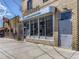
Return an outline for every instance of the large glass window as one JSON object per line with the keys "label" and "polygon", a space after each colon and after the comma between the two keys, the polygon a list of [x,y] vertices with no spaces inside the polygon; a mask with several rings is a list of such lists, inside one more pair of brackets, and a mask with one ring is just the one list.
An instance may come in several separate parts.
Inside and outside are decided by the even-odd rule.
{"label": "large glass window", "polygon": [[[39,19],[39,23],[38,22],[38,19],[37,18],[30,20],[30,29],[29,27],[29,22],[26,22],[25,25],[26,29],[25,27],[25,31],[27,34],[29,30],[31,31],[29,32],[31,36],[38,36],[38,31],[39,31],[39,36],[50,36],[48,37],[53,36],[53,20],[52,15],[50,15],[48,16],[40,17]],[[39,28],[38,30],[38,24],[39,24]],[[28,33],[28,35],[29,35],[29,34]]]}
{"label": "large glass window", "polygon": [[48,16],[40,18],[40,36],[46,36],[44,35],[49,36],[53,36],[53,21],[52,16]]}
{"label": "large glass window", "polygon": [[33,9],[32,8],[32,0],[28,0],[27,3],[27,10]]}
{"label": "large glass window", "polygon": [[61,14],[61,19],[59,20],[67,20],[71,19],[72,15],[72,12],[71,11],[67,11],[62,13]]}
{"label": "large glass window", "polygon": [[38,20],[36,18],[34,21],[34,35],[38,35]]}
{"label": "large glass window", "polygon": [[39,25],[40,29],[40,36],[45,36],[45,28],[44,23],[45,25],[44,17],[43,17],[41,18],[40,19],[40,24],[39,22],[40,27]]}
{"label": "large glass window", "polygon": [[53,36],[53,21],[52,16],[47,16],[46,19],[46,36]]}
{"label": "large glass window", "polygon": [[33,20],[29,23],[32,23],[30,25],[31,29],[30,32],[31,30],[30,35],[34,35],[34,22]]}
{"label": "large glass window", "polygon": [[72,20],[71,22],[72,18],[72,11],[67,11],[60,14],[61,15],[59,23],[60,28],[59,29],[61,34],[72,34]]}
{"label": "large glass window", "polygon": [[39,20],[35,19],[31,21],[31,26],[30,24],[31,30],[31,35],[37,36],[38,34],[38,21]]}
{"label": "large glass window", "polygon": [[24,33],[25,37],[27,35],[29,35],[29,21],[28,21],[24,23]]}

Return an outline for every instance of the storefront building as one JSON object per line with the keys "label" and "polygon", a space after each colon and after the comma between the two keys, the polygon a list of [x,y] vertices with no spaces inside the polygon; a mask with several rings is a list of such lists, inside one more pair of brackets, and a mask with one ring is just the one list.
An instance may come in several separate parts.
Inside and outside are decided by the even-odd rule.
{"label": "storefront building", "polygon": [[[54,18],[52,14],[53,13],[55,12],[55,8],[50,6],[50,7],[45,8],[32,14],[25,17],[24,18],[25,22],[24,20],[24,35],[28,38],[34,39],[47,40],[52,40],[53,42],[53,18]],[[51,11],[51,9],[52,9],[52,10]],[[27,19],[27,20],[26,21],[26,19]]]}
{"label": "storefront building", "polygon": [[77,31],[78,28],[76,23],[78,19],[77,16],[77,0],[72,0],[74,1],[70,0],[39,0],[41,1],[37,0],[23,0],[23,16],[24,14],[23,21],[22,19],[24,29],[23,29],[25,40],[30,41],[36,42],[39,43],[40,41],[40,43],[44,42],[42,43],[52,45],[63,47],[61,48],[66,48],[78,50],[78,34],[77,36],[78,32],[77,34],[78,29]]}

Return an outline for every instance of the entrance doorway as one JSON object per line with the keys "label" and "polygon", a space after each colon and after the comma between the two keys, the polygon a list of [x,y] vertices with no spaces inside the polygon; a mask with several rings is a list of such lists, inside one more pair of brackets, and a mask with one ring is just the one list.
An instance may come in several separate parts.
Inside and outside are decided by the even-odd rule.
{"label": "entrance doorway", "polygon": [[59,27],[59,37],[62,49],[63,48],[69,48],[69,50],[72,46],[72,11],[67,11],[65,12],[64,12],[60,14]]}

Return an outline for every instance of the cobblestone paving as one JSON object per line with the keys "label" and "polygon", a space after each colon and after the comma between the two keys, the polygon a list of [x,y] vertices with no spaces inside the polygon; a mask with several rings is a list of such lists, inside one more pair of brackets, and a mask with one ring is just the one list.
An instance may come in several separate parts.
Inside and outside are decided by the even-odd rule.
{"label": "cobblestone paving", "polygon": [[4,38],[0,38],[0,59],[79,59],[79,52],[65,49],[59,48],[54,47],[40,44],[36,44],[27,42],[20,41],[16,41],[12,39]]}

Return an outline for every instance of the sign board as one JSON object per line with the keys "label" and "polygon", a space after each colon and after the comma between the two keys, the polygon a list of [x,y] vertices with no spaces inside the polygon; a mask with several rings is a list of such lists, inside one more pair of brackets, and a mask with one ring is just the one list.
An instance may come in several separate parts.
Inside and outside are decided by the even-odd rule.
{"label": "sign board", "polygon": [[43,8],[38,11],[24,17],[24,19],[22,21],[29,19],[32,19],[30,18],[35,17],[46,14],[47,13],[54,13],[55,11],[55,7],[51,6],[50,6]]}

